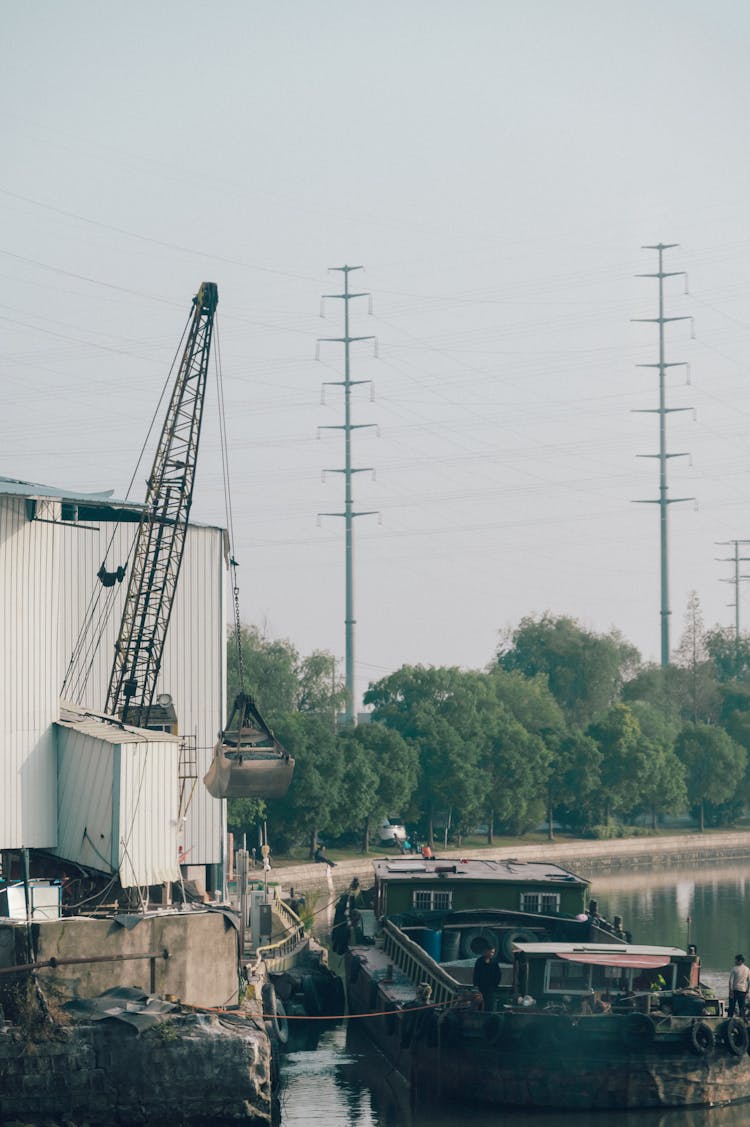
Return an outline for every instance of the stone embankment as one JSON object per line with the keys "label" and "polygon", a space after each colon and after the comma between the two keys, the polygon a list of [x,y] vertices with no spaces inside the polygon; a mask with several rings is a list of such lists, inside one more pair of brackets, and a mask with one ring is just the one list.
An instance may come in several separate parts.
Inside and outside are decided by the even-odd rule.
{"label": "stone embankment", "polygon": [[[510,847],[444,851],[436,846],[435,852],[438,857],[457,859],[468,856],[492,859],[516,859],[520,861],[549,860],[588,878],[592,878],[601,873],[653,867],[727,860],[750,857],[750,831],[742,831],[644,836],[604,841],[598,840],[563,840]],[[272,871],[272,879],[281,883],[285,891],[291,889],[304,894],[316,893],[320,897],[345,890],[355,875],[365,887],[372,883],[372,855],[338,863],[332,870],[326,864],[314,863],[277,868]]]}
{"label": "stone embankment", "polygon": [[266,1127],[272,1123],[271,1063],[269,1039],[258,1030],[229,1023],[218,1015],[192,1014],[172,1019],[139,1035],[122,1022],[100,1022],[58,1029],[48,1037],[29,1040],[11,1026],[0,1032],[0,1122],[6,1124],[35,1122],[98,1125],[159,1123],[169,1125],[246,1123]]}

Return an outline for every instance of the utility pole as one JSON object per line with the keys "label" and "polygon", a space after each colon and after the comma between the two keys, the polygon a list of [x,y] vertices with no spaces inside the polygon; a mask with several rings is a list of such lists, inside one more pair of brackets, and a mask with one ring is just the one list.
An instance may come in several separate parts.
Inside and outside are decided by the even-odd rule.
{"label": "utility pole", "polygon": [[690,497],[668,498],[667,463],[670,458],[689,456],[686,452],[668,453],[666,447],[666,416],[671,413],[693,409],[688,407],[680,408],[670,408],[666,406],[666,369],[670,367],[686,366],[685,362],[666,362],[664,325],[669,322],[693,319],[689,316],[664,317],[664,301],[663,284],[665,278],[679,276],[688,277],[685,271],[665,272],[663,268],[663,254],[665,250],[673,248],[679,244],[660,244],[646,245],[641,249],[652,249],[658,251],[658,272],[636,275],[658,279],[659,314],[656,318],[632,318],[633,321],[655,323],[659,325],[659,362],[637,366],[657,368],[659,372],[659,408],[641,410],[636,413],[654,413],[659,415],[659,453],[638,456],[659,459],[659,498],[635,502],[659,505],[660,527],[661,616],[661,667],[668,666],[670,657],[669,620],[671,612],[669,602],[668,534],[668,508],[671,504],[694,500]]}
{"label": "utility pole", "polygon": [[352,380],[350,368],[350,345],[354,342],[377,339],[373,336],[351,336],[349,329],[349,303],[353,298],[370,297],[366,292],[351,293],[349,289],[349,273],[363,267],[346,265],[329,269],[343,273],[344,293],[322,295],[327,299],[338,299],[344,301],[344,337],[318,338],[318,342],[333,342],[344,344],[344,380],[325,381],[323,386],[338,386],[344,389],[344,423],[320,427],[319,429],[343,430],[344,434],[345,452],[345,467],[323,471],[344,474],[345,494],[344,512],[319,513],[318,517],[329,516],[342,517],[345,521],[345,689],[346,695],[344,721],[346,725],[353,725],[355,721],[354,633],[355,626],[353,580],[353,523],[355,518],[367,515],[376,515],[376,511],[355,511],[353,507],[352,479],[354,474],[364,472],[373,472],[372,467],[353,468],[351,455],[352,435],[353,430],[375,427],[375,424],[356,424],[351,422],[351,391],[353,387],[370,383],[370,380]]}
{"label": "utility pole", "polygon": [[716,543],[720,546],[730,546],[734,549],[732,557],[719,558],[719,562],[729,562],[734,564],[734,578],[725,578],[720,581],[734,584],[734,603],[727,605],[735,609],[735,646],[736,656],[738,656],[740,633],[740,610],[739,587],[740,581],[750,579],[750,575],[740,575],[740,563],[750,561],[750,557],[740,557],[740,545],[749,544],[750,540],[734,540]]}

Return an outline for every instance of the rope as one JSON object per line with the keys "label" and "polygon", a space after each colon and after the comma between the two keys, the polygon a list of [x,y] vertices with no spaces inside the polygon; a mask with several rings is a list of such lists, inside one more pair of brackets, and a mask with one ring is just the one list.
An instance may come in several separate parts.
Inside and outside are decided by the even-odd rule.
{"label": "rope", "polygon": [[234,631],[237,654],[238,679],[240,691],[244,693],[244,667],[242,650],[239,587],[237,577],[238,564],[236,558],[233,513],[229,472],[228,445],[220,340],[217,324],[214,333],[215,338],[214,357],[216,374],[222,473],[226,518],[230,549],[230,568],[231,572],[234,608]]}
{"label": "rope", "polygon": [[[68,688],[78,702],[82,699],[101,643],[105,625],[110,617],[116,594],[115,587],[108,589],[106,600],[94,626],[94,618],[103,590],[98,578],[87,605],[79,632],[61,688],[60,695],[64,697]],[[192,316],[192,309],[189,314],[154,411],[125,495],[126,502],[129,497],[168,387],[171,382],[175,366],[181,354]],[[111,532],[104,554],[102,567],[106,561],[117,533],[117,524]],[[135,544],[134,537],[124,565],[127,569]]]}

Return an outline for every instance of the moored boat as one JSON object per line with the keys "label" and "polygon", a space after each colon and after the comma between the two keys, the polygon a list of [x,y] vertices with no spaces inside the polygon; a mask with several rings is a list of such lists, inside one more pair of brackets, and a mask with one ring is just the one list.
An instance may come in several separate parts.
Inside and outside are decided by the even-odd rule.
{"label": "moored boat", "polygon": [[[626,943],[592,912],[572,915],[525,913],[524,927],[505,931],[512,959],[501,965],[501,980],[490,1010],[485,1010],[472,982],[476,946],[468,958],[445,958],[455,952],[455,942],[444,938],[472,921],[475,939],[503,948],[491,939],[507,926],[509,909],[484,909],[445,913],[419,925],[409,913],[380,918],[366,941],[348,949],[346,957],[349,1005],[378,1047],[413,1086],[445,1097],[489,1105],[569,1109],[679,1107],[728,1103],[750,1098],[750,1059],[746,1021],[725,1015],[723,1006],[700,983],[700,957],[695,950]],[[425,934],[440,931],[440,943]],[[516,891],[524,886],[518,869]],[[376,905],[383,907],[382,887]]]}

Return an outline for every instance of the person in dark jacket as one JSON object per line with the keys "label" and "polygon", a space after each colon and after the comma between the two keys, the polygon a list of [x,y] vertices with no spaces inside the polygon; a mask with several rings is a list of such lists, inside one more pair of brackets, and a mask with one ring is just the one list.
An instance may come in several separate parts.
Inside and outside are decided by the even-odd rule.
{"label": "person in dark jacket", "polygon": [[501,971],[495,959],[495,950],[494,946],[488,946],[481,956],[476,960],[473,973],[473,984],[481,994],[483,999],[483,1008],[487,1011],[492,1011],[494,1007],[494,998],[495,992],[501,980]]}

